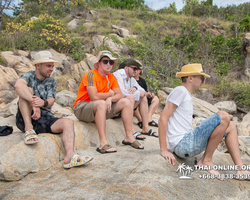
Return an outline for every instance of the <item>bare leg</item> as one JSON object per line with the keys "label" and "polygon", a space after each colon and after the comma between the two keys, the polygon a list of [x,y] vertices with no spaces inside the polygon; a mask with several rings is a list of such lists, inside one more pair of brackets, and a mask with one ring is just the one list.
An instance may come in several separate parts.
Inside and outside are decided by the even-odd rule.
{"label": "bare leg", "polygon": [[[226,145],[231,156],[235,165],[238,165],[240,169],[242,167],[243,163],[241,159],[239,147],[238,138],[237,129],[234,123],[232,122],[230,122],[230,124],[227,130],[226,129],[227,135],[227,136],[225,140],[226,144]],[[240,170],[236,172],[239,174],[250,174],[250,172],[248,171],[244,171]],[[244,179],[239,179],[242,180]]]}
{"label": "bare leg", "polygon": [[[126,97],[128,98],[123,98],[118,101],[115,108],[115,113],[117,113],[121,111],[121,117],[124,125],[126,136],[124,140],[126,142],[134,143],[135,139],[133,136],[134,131],[133,124],[133,110],[134,104],[131,103],[132,97]],[[140,144],[140,148],[143,148],[142,144],[141,146]]]}
{"label": "bare leg", "polygon": [[[65,164],[69,163],[74,154],[74,145],[75,139],[74,128],[74,124],[73,120],[69,119],[58,119],[51,127],[52,132],[57,133],[61,133],[62,131],[62,139],[64,146],[65,150],[65,154],[64,163]],[[78,158],[78,161],[80,161],[80,158]]]}
{"label": "bare leg", "polygon": [[[107,110],[106,103],[104,100],[98,100],[94,102],[93,106],[93,110],[95,114],[95,121],[97,128],[99,134],[100,142],[99,148],[101,149],[104,145],[108,144],[108,142],[106,136],[106,114]],[[115,148],[111,148],[106,151],[116,151],[116,149]]]}
{"label": "bare leg", "polygon": [[[32,129],[33,129],[32,121],[31,118],[32,108],[30,102],[26,100],[19,96],[19,101],[18,103],[19,109],[22,115],[24,121],[25,127],[25,131]],[[36,138],[34,139],[27,140],[30,141],[37,141],[38,139]],[[30,87],[29,90],[32,95],[33,93],[33,91]]]}
{"label": "bare leg", "polygon": [[[198,161],[197,165],[211,166],[211,167],[213,166],[212,157],[214,152],[218,145],[221,141],[225,133],[229,126],[230,122],[230,119],[229,114],[223,111],[219,111],[218,113],[220,116],[221,120],[221,124],[215,128],[210,137],[205,151],[200,161]],[[219,172],[214,170],[209,170],[208,172],[217,176],[219,175]]]}
{"label": "bare leg", "polygon": [[152,120],[152,116],[155,112],[159,104],[159,98],[156,96],[155,95],[148,109],[148,122],[151,122]]}
{"label": "bare leg", "polygon": [[138,122],[141,122],[142,120],[139,110],[139,108],[137,108],[134,112],[134,116],[137,118]]}

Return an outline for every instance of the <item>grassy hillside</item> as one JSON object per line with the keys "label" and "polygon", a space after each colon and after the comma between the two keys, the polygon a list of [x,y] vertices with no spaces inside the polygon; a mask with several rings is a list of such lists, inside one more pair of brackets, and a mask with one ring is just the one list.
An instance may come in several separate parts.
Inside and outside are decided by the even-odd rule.
{"label": "grassy hillside", "polygon": [[[113,41],[119,43],[116,38],[108,35],[114,32],[111,27],[113,25],[128,29],[131,35],[137,35],[136,39],[129,38],[123,39],[128,48],[121,53],[120,58],[121,61],[128,57],[133,57],[141,60],[144,65],[144,75],[152,91],[156,91],[165,86],[175,87],[181,82],[175,78],[175,73],[185,64],[193,62],[197,62],[202,63],[206,72],[212,75],[211,79],[206,81],[205,87],[210,88],[215,96],[225,100],[234,99],[240,107],[250,108],[250,94],[248,82],[242,82],[239,78],[240,71],[244,66],[244,56],[242,50],[242,40],[245,34],[248,30],[248,19],[250,23],[250,16],[242,14],[241,18],[238,13],[234,18],[225,16],[223,20],[214,17],[214,14],[210,11],[209,15],[194,16],[194,14],[188,14],[186,10],[182,12],[169,12],[168,9],[157,11],[153,11],[144,6],[139,8],[130,10],[113,8],[109,6],[100,6],[95,0],[90,4],[84,3],[80,5],[68,7],[64,6],[58,6],[55,1],[53,5],[48,7],[46,2],[39,4],[33,4],[27,0],[23,10],[19,12],[18,16],[10,18],[5,17],[3,22],[2,33],[0,36],[0,50],[4,51],[8,50],[15,51],[18,49],[27,50],[36,50],[48,48],[53,48],[58,51],[71,55],[74,60],[79,61],[83,59],[86,53],[92,53],[96,54],[100,49],[94,49],[92,37],[96,35],[102,35],[110,37]],[[68,29],[66,24],[76,17],[80,19],[79,26],[75,29]],[[93,22],[91,27],[81,25],[87,20]],[[88,10],[94,10],[98,13],[94,15],[88,14]],[[33,15],[40,18],[34,21],[29,20]],[[102,47],[103,50],[108,47]]]}

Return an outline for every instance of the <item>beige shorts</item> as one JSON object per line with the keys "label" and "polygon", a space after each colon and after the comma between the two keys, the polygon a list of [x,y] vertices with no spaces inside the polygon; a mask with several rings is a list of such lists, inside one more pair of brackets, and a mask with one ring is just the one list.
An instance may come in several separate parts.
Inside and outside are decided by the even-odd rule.
{"label": "beige shorts", "polygon": [[[95,101],[89,101],[91,102],[83,101],[78,101],[77,104],[73,110],[75,115],[80,121],[89,122],[94,122],[95,120],[95,114],[93,110],[93,105]],[[111,111],[110,113],[106,113],[106,119],[110,119],[119,116],[120,112],[115,114],[115,113],[114,109],[117,103],[116,101],[116,103],[112,103],[111,107]]]}

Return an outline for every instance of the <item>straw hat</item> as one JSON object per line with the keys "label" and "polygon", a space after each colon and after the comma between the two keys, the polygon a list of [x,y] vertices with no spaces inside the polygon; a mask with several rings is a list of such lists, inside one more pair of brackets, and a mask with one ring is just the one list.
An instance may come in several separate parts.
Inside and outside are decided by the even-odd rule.
{"label": "straw hat", "polygon": [[113,60],[114,62],[112,69],[112,70],[117,66],[118,62],[119,59],[112,56],[111,52],[109,51],[108,51],[104,50],[106,51],[101,51],[98,53],[97,60],[94,64],[93,66],[97,69],[98,65],[97,67],[98,62],[102,59],[101,58],[106,56],[110,58],[110,60]]}
{"label": "straw hat", "polygon": [[43,63],[47,63],[51,62],[55,64],[54,65],[62,64],[58,61],[54,60],[53,56],[52,56],[51,52],[47,51],[41,51],[37,53],[34,56],[34,61],[32,63],[33,65]]}
{"label": "straw hat", "polygon": [[177,72],[176,75],[176,77],[183,77],[195,75],[201,75],[207,78],[211,78],[210,77],[209,75],[204,73],[202,67],[202,65],[198,63],[192,63],[194,64],[189,64],[182,67],[181,72]]}

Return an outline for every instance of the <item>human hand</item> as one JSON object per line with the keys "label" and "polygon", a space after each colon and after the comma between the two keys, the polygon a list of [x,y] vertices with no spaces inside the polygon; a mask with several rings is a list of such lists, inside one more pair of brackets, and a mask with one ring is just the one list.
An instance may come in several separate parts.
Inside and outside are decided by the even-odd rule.
{"label": "human hand", "polygon": [[162,156],[166,159],[169,164],[175,165],[175,159],[174,155],[170,152],[166,150],[165,151],[161,151],[161,156]]}
{"label": "human hand", "polygon": [[32,119],[37,120],[41,117],[41,112],[40,107],[33,107],[33,115],[31,117]]}
{"label": "human hand", "polygon": [[106,99],[107,111],[109,114],[111,111],[112,102],[112,98],[110,97],[109,97]]}
{"label": "human hand", "polygon": [[32,96],[31,105],[33,107],[43,107],[44,105],[44,100],[39,97],[38,97],[34,95]]}
{"label": "human hand", "polygon": [[147,98],[152,98],[152,93],[148,92],[146,94]]}
{"label": "human hand", "polygon": [[115,93],[114,92],[111,88],[109,91],[110,97],[114,96]]}
{"label": "human hand", "polygon": [[129,87],[128,91],[130,94],[134,94],[134,93],[136,90],[136,88],[134,87],[130,88]]}

